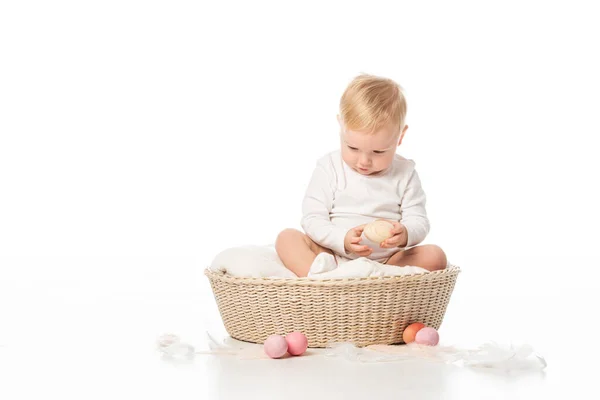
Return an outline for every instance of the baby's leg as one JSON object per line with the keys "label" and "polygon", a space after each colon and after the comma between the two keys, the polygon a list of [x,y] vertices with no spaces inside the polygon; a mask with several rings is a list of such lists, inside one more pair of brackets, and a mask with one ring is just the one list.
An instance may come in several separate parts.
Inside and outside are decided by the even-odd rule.
{"label": "baby's leg", "polygon": [[441,270],[446,268],[447,264],[447,259],[445,253],[439,246],[433,245],[419,245],[406,250],[400,251],[391,256],[386,263],[387,265],[406,266],[416,266],[424,268],[430,271]]}
{"label": "baby's leg", "polygon": [[285,266],[299,277],[306,277],[314,260],[319,253],[326,252],[333,254],[331,250],[324,248],[313,241],[305,234],[295,229],[286,229],[278,235],[275,245],[276,250],[280,258]]}

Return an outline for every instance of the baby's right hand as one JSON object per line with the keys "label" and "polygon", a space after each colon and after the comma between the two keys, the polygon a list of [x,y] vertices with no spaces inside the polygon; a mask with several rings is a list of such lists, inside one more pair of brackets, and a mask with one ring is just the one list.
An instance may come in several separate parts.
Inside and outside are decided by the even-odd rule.
{"label": "baby's right hand", "polygon": [[362,239],[361,236],[363,231],[366,224],[364,224],[351,229],[350,229],[345,236],[344,245],[346,252],[351,254],[355,254],[361,257],[365,257],[371,254],[373,250],[368,246],[359,244]]}

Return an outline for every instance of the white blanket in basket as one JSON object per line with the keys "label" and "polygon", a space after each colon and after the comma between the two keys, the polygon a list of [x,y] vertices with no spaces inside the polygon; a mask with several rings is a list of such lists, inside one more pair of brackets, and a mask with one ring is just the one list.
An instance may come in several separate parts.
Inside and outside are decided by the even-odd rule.
{"label": "white blanket in basket", "polygon": [[[234,276],[247,277],[290,278],[297,278],[297,276],[283,265],[273,245],[260,246],[248,245],[224,250],[215,257],[210,266],[211,270],[222,271]],[[342,263],[336,268],[329,270],[321,270],[314,263],[309,274],[309,278],[318,279],[368,277],[395,276],[428,273],[426,269],[414,266],[408,266],[402,267],[385,265],[364,257]]]}

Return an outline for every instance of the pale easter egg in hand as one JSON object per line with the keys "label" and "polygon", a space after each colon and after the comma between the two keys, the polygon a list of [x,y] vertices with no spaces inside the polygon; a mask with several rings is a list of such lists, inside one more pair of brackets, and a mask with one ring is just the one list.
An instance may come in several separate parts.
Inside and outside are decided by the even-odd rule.
{"label": "pale easter egg in hand", "polygon": [[389,238],[393,236],[391,231],[394,227],[393,223],[383,220],[376,220],[366,225],[363,231],[365,237],[371,241],[376,243],[380,243]]}

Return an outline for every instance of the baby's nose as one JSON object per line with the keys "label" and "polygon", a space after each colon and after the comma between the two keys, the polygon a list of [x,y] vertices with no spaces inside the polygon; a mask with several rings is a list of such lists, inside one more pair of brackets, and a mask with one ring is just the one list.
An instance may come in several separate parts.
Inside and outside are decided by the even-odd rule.
{"label": "baby's nose", "polygon": [[369,165],[371,161],[369,156],[363,153],[359,157],[359,162],[360,164],[365,166]]}

